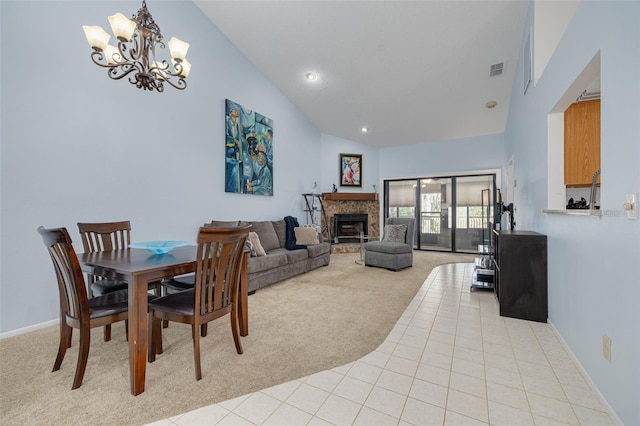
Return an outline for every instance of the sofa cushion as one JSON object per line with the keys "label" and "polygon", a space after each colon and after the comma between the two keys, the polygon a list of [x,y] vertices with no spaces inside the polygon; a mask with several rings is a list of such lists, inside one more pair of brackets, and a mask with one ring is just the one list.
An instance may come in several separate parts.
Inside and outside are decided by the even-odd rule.
{"label": "sofa cushion", "polygon": [[278,249],[277,251],[269,253],[267,256],[256,257],[252,257],[248,259],[247,266],[247,272],[250,274],[263,271],[270,269],[276,268],[287,264],[287,256],[284,249]]}
{"label": "sofa cushion", "polygon": [[311,245],[307,247],[308,256],[310,259],[322,256],[322,255],[330,252],[331,247],[329,243],[321,243],[317,245]]}
{"label": "sofa cushion", "polygon": [[296,244],[301,245],[315,245],[319,244],[318,234],[317,230],[315,226],[303,226],[294,228],[295,235],[296,239]]}
{"label": "sofa cushion", "polygon": [[252,226],[252,231],[256,232],[259,236],[260,242],[262,246],[266,252],[276,249],[280,247],[280,243],[272,222],[270,221],[258,221],[254,222],[251,222]]}
{"label": "sofa cushion", "polygon": [[298,249],[300,250],[286,250],[287,261],[290,265],[297,262],[304,261],[308,258],[308,254],[307,250],[303,249]]}
{"label": "sofa cushion", "polygon": [[408,244],[389,241],[377,241],[365,243],[363,246],[366,251],[370,251],[382,253],[396,254],[405,253],[409,253],[412,251],[412,247]]}
{"label": "sofa cushion", "polygon": [[286,224],[283,218],[282,220],[276,221],[272,221],[273,226],[278,238],[279,242],[279,246],[280,248],[284,248],[286,244]]}

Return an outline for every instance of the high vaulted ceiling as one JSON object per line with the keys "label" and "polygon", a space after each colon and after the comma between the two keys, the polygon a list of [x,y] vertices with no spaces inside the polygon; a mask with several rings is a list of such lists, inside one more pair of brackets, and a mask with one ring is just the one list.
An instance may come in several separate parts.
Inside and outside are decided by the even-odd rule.
{"label": "high vaulted ceiling", "polygon": [[[196,4],[247,58],[323,133],[378,147],[402,145],[503,132],[524,33],[528,4],[527,0],[419,1],[226,1],[194,0]],[[490,66],[504,62],[503,75],[490,77]],[[317,72],[318,80],[311,82],[304,77],[309,72]],[[490,100],[498,103],[492,110],[485,106]],[[368,127],[368,133],[361,133],[362,127]]]}

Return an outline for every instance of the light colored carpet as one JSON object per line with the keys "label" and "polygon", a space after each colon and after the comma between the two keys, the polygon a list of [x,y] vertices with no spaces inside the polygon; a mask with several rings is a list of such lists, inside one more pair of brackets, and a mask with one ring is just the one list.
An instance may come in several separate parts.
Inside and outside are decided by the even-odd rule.
{"label": "light colored carpet", "polygon": [[164,353],[152,364],[147,365],[146,391],[135,398],[130,394],[128,356],[123,324],[114,326],[112,341],[104,343],[101,328],[93,330],[88,363],[82,386],[76,390],[71,389],[77,358],[77,332],[60,371],[51,373],[58,345],[58,327],[51,327],[0,341],[0,424],[7,425],[85,425],[138,425],[158,420],[348,363],[363,357],[381,344],[433,268],[441,264],[474,261],[472,256],[441,253],[415,252],[414,267],[397,272],[355,264],[359,254],[333,254],[329,265],[260,290],[249,298],[249,335],[242,339],[245,354],[237,355],[227,316],[210,324],[208,336],[201,340],[203,380],[195,381],[191,333],[189,326],[173,323],[163,331]]}

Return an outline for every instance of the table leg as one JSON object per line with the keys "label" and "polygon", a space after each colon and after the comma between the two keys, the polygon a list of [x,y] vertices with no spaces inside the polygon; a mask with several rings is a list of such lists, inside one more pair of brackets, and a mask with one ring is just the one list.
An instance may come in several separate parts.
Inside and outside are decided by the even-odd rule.
{"label": "table leg", "polygon": [[243,252],[243,256],[239,290],[240,294],[238,307],[239,313],[240,336],[248,336],[248,281],[247,258],[248,257],[247,252]]}
{"label": "table leg", "polygon": [[144,392],[145,386],[146,363],[148,343],[148,317],[147,312],[148,308],[147,291],[149,281],[141,277],[133,277],[129,281],[128,292],[129,290],[129,309],[128,313],[129,339],[129,359],[130,371],[131,393],[135,396]]}

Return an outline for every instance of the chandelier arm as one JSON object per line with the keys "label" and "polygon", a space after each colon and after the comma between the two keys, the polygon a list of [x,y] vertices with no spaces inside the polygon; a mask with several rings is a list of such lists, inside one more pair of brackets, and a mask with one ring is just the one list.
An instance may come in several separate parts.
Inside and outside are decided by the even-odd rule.
{"label": "chandelier arm", "polygon": [[139,69],[133,64],[128,63],[110,67],[108,74],[109,77],[115,80],[118,80],[123,78],[135,71],[139,71]]}
{"label": "chandelier arm", "polygon": [[[118,48],[122,57],[129,61],[133,61],[138,62],[142,58],[144,50],[144,40],[138,41],[138,35],[134,34],[131,41],[133,46],[128,47],[126,41],[119,41]],[[128,55],[125,54],[127,51]]]}
{"label": "chandelier arm", "polygon": [[186,80],[182,77],[179,78],[179,79],[174,82],[174,80],[168,79],[168,78],[163,81],[167,83],[168,83],[173,87],[179,90],[184,90],[187,86]]}

